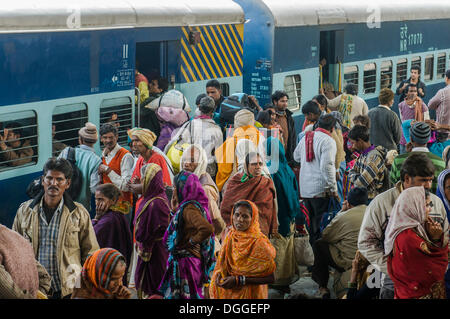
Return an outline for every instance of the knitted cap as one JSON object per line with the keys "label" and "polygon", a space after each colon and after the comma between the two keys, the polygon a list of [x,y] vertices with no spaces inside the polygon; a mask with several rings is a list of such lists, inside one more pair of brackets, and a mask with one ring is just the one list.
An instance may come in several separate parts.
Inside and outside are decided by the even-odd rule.
{"label": "knitted cap", "polygon": [[90,141],[95,142],[98,140],[97,128],[96,128],[95,124],[94,124],[90,122],[86,122],[85,127],[81,128],[78,133],[80,137],[81,137],[86,140]]}
{"label": "knitted cap", "polygon": [[428,144],[426,143],[430,140],[431,132],[430,126],[424,122],[417,122],[412,125],[410,129],[410,133],[411,141],[421,145]]}

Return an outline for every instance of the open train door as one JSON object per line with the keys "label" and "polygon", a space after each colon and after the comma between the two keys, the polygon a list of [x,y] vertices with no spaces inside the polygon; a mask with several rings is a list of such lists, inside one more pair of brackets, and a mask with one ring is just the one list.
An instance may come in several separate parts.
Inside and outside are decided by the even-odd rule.
{"label": "open train door", "polygon": [[344,30],[329,30],[320,32],[320,44],[319,67],[320,76],[319,81],[319,87],[327,91],[331,84],[335,92],[342,92],[342,85],[341,81],[342,77],[342,67],[344,52]]}

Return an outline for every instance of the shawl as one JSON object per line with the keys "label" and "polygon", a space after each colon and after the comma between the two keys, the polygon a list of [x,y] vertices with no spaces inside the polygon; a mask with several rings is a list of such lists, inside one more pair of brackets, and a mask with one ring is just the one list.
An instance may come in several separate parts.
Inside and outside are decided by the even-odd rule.
{"label": "shawl", "polygon": [[353,96],[349,94],[342,94],[341,97],[340,104],[338,110],[342,115],[343,119],[342,120],[342,124],[347,127],[352,127],[352,124],[350,116],[352,110],[353,100]]}
{"label": "shawl", "polygon": [[267,237],[261,232],[259,222],[259,214],[257,206],[252,201],[246,201],[252,206],[252,217],[250,227],[244,232],[237,230],[233,225],[230,231],[227,235],[219,254],[212,276],[210,288],[210,295],[212,299],[264,299],[268,298],[268,285],[247,285],[234,289],[224,289],[216,285],[216,279],[220,273],[222,279],[228,276],[237,276],[241,275],[251,277],[264,277],[268,276],[274,272],[276,267],[275,260],[276,252],[274,248]]}
{"label": "shawl", "polygon": [[[425,241],[431,242],[425,229],[426,213],[426,206],[425,189],[421,185],[420,187],[411,187],[402,191],[400,195],[397,199],[393,208],[385,233],[385,240],[384,245],[385,251],[385,255],[389,255],[393,249],[396,237],[403,231],[409,229],[415,229],[418,235],[422,237]],[[445,223],[443,228],[444,232],[448,231],[448,222],[446,218],[444,223]]]}
{"label": "shawl", "polygon": [[278,230],[280,234],[286,237],[290,231],[290,225],[297,215],[300,210],[298,183],[294,173],[288,164],[285,155],[285,151],[283,145],[278,139],[271,137],[267,138],[267,155],[270,159],[268,166],[276,189],[278,206],[278,218],[279,226]]}
{"label": "shawl", "polygon": [[271,178],[263,175],[250,178],[246,181],[242,182],[243,173],[238,173],[229,179],[220,208],[223,219],[227,225],[231,225],[231,215],[232,209],[235,203],[243,199],[251,201],[255,203],[259,210],[260,218],[259,222],[263,233],[267,236],[278,229],[277,213],[276,192],[274,184]]}
{"label": "shawl", "polygon": [[310,131],[306,132],[305,137],[306,162],[311,162],[313,161],[315,157],[314,150],[314,145],[313,141],[315,132],[319,131],[331,137],[331,133],[330,132],[326,130],[321,128],[318,128],[313,131]]}
{"label": "shawl", "polygon": [[206,153],[202,146],[197,144],[191,144],[190,146],[186,148],[183,152],[183,154],[180,160],[180,166],[181,170],[183,168],[183,164],[191,154],[191,149],[194,149],[194,161],[198,164],[196,168],[193,173],[198,177],[199,177],[206,173],[208,162],[207,154]]}
{"label": "shawl", "polygon": [[92,287],[92,294],[100,292],[107,296],[113,295],[108,289],[111,278],[116,266],[121,258],[124,262],[125,260],[124,256],[120,254],[117,250],[110,248],[102,248],[89,255],[84,263],[81,274],[83,281]]}
{"label": "shawl", "polygon": [[132,136],[136,136],[140,141],[150,149],[152,148],[154,143],[157,138],[155,134],[151,131],[149,129],[141,128],[136,127],[128,131],[128,135],[131,139]]}
{"label": "shawl", "polygon": [[450,173],[450,169],[444,169],[446,170],[442,171],[438,177],[437,193],[436,194],[442,201],[446,210],[447,215],[447,219],[450,220],[450,204],[448,200],[445,195],[445,186],[444,181],[445,183],[445,179]]}
{"label": "shawl", "polygon": [[414,102],[417,102],[414,108],[415,109],[415,113],[414,120],[419,122],[423,122],[424,120],[424,116],[422,104],[422,100],[418,97],[416,99],[412,100],[405,98],[405,103],[409,106],[413,105]]}

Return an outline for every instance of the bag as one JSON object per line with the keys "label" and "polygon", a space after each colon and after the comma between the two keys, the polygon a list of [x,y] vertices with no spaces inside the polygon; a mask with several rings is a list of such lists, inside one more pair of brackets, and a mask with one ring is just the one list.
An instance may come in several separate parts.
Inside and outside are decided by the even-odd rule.
{"label": "bag", "polygon": [[180,164],[183,153],[190,145],[189,143],[180,143],[184,130],[185,130],[189,127],[191,139],[191,144],[193,144],[192,137],[192,121],[191,121],[182,128],[177,140],[174,140],[166,147],[167,151],[167,156],[169,159],[172,165],[175,175],[176,173],[177,175],[180,170]]}
{"label": "bag", "polygon": [[[82,172],[80,170],[76,165],[75,152],[77,151],[72,147],[68,147],[68,151],[67,158],[72,167],[72,173],[71,184],[69,188],[66,192],[73,199],[77,198],[80,194],[82,186],[83,178]],[[27,186],[26,193],[29,198],[34,198],[44,191],[42,183],[41,176],[35,179]]]}
{"label": "bag", "polygon": [[222,103],[220,107],[219,121],[221,126],[225,127],[229,125],[234,125],[234,117],[237,112],[243,109],[247,109],[254,113],[251,105],[247,94],[243,93],[234,93],[226,98]]}
{"label": "bag", "polygon": [[171,107],[162,107],[164,106],[157,108],[156,115],[158,119],[159,120],[165,122],[170,123],[178,127],[183,125],[183,124],[189,120],[189,116],[187,112],[184,110]]}
{"label": "bag", "polygon": [[312,266],[314,263],[314,254],[310,242],[310,238],[308,233],[304,235],[297,232],[294,235],[294,249],[295,259],[298,266]]}
{"label": "bag", "polygon": [[159,107],[170,107],[183,110],[187,112],[191,112],[191,109],[186,98],[182,92],[172,89],[174,90],[170,90],[159,97],[155,99],[145,106],[147,108],[152,109],[156,111]]}
{"label": "bag", "polygon": [[[276,269],[274,275],[275,277],[274,286],[284,286],[289,285],[298,280],[298,270],[294,250],[294,233],[292,232],[286,237],[279,234],[274,235],[270,240],[270,241],[276,250],[276,258],[275,256]],[[291,231],[295,229],[295,225],[292,223]]]}
{"label": "bag", "polygon": [[341,205],[337,199],[333,197],[331,197],[329,201],[328,210],[323,214],[320,225],[320,232],[322,233],[323,231],[331,221],[341,209]]}

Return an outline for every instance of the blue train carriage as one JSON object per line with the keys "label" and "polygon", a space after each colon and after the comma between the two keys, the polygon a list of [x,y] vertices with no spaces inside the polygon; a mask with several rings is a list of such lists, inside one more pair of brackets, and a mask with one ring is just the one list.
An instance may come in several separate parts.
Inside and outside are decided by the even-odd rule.
{"label": "blue train carriage", "polygon": [[[402,80],[409,78],[411,66],[417,64],[421,66],[421,79],[426,85],[425,103],[444,85],[445,70],[449,68],[450,38],[438,31],[450,29],[450,4],[440,2],[415,3],[405,2],[383,2],[359,1],[355,3],[320,1],[309,2],[290,0],[285,1],[269,0],[235,0],[243,7],[246,15],[244,54],[244,74],[243,83],[244,91],[253,93],[264,103],[270,102],[270,96],[275,90],[284,89],[289,95],[289,107],[294,113],[297,131],[300,132],[304,119],[300,109],[302,104],[318,94],[321,76],[319,60],[326,57],[327,63],[322,72],[322,81],[331,83],[336,91],[342,91],[347,83],[358,83],[359,95],[365,99],[370,108],[378,105],[378,95],[381,88],[388,87],[395,91]],[[398,113],[398,95],[392,109]]]}
{"label": "blue train carriage", "polygon": [[[230,45],[215,28],[220,28],[242,47],[243,25],[243,10],[231,0],[224,10],[215,5],[210,6],[194,1],[172,1],[166,4],[138,1],[114,1],[76,2],[67,0],[56,2],[23,1],[18,5],[11,3],[0,8],[0,93],[0,134],[4,136],[6,127],[12,126],[18,134],[14,148],[27,154],[21,161],[4,157],[4,153],[0,153],[0,191],[2,202],[0,206],[0,223],[11,227],[18,205],[28,199],[24,190],[31,180],[40,175],[45,161],[67,145],[74,146],[78,144],[78,131],[88,120],[98,126],[106,122],[114,122],[119,128],[119,144],[126,146],[128,129],[136,125],[136,111],[134,76],[136,62],[140,63],[139,69],[149,75],[159,75],[168,78],[172,87],[183,90],[192,106],[198,93],[205,92],[205,82],[199,87],[195,81],[203,81],[218,74],[233,74],[225,80],[218,76],[219,80],[229,85],[230,90],[242,92],[242,48],[240,56],[241,70],[226,71],[219,67],[210,73],[195,73],[201,66],[185,56],[200,54],[189,47],[194,46],[205,51],[218,52],[217,56],[202,54],[203,61],[212,66],[219,63],[220,45]],[[192,28],[200,33],[200,42],[187,45]],[[95,146],[97,154],[101,154],[101,146],[99,141]],[[217,20],[221,24],[213,25]],[[225,55],[221,59],[230,58]]]}

